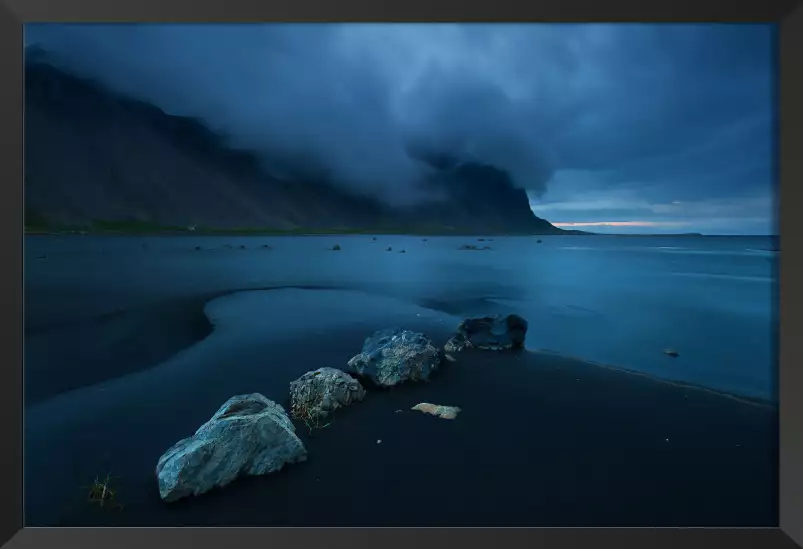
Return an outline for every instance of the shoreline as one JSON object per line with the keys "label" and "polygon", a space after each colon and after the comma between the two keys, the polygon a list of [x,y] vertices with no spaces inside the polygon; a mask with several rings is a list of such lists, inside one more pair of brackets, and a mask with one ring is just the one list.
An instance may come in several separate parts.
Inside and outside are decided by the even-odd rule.
{"label": "shoreline", "polygon": [[[776,411],[567,359],[526,353],[463,352],[427,383],[413,383],[388,390],[370,390],[366,400],[340,411],[329,428],[311,434],[296,421],[296,432],[310,452],[308,461],[267,476],[241,478],[224,488],[168,505],[159,500],[153,469],[157,456],[176,440],[190,434],[233,391],[209,388],[209,381],[223,378],[206,370],[203,381],[176,394],[169,388],[189,373],[148,372],[151,382],[119,380],[91,399],[75,394],[43,404],[27,424],[26,469],[31,472],[26,489],[27,526],[469,526],[771,526],[774,520],[774,450]],[[246,384],[284,406],[287,382],[320,362],[312,358],[353,347],[339,343],[349,332],[353,344],[366,333],[351,329],[333,334],[307,359],[285,371],[265,372],[264,382]],[[101,510],[81,501],[68,504],[95,475],[113,474],[124,510]],[[460,406],[464,411],[451,423],[408,410],[419,401]],[[301,339],[274,346],[271,357],[296,356]],[[437,509],[420,505],[422,497],[442,500]],[[638,512],[630,506],[639,500]]]}
{"label": "shoreline", "polygon": [[196,231],[182,230],[144,230],[140,231],[76,229],[52,230],[25,229],[22,236],[104,236],[127,237],[173,237],[177,236],[198,237],[210,236],[215,237],[229,236],[236,237],[250,236],[257,237],[308,237],[331,236],[400,236],[423,237],[536,237],[559,236],[589,236],[639,238],[715,238],[722,239],[755,238],[779,238],[777,235],[696,234],[670,233],[665,234],[655,233],[596,233],[567,230],[556,232],[526,233],[490,232],[413,231],[361,230],[346,230],[296,231],[238,229],[200,230]]}
{"label": "shoreline", "polygon": [[[286,407],[289,381],[323,365],[342,369],[373,330],[397,325],[426,334],[438,348],[453,334],[452,315],[400,303],[394,312],[392,298],[364,297],[356,309],[366,311],[365,319],[339,324],[354,291],[265,291],[249,297],[247,290],[204,301],[207,321],[215,327],[211,335],[159,365],[57,395],[25,409],[26,525],[31,526],[648,526],[771,526],[777,519],[777,410],[629,372],[542,351],[496,352],[469,350],[454,354],[457,361],[444,363],[428,383],[407,383],[388,391],[369,388],[367,399],[338,412],[329,428],[310,433],[297,421],[296,432],[310,452],[308,461],[267,476],[242,478],[224,488],[168,505],[159,499],[154,471],[158,456],[179,439],[189,435],[232,395],[257,391]],[[123,510],[102,509],[87,503],[81,489],[96,477],[112,474]],[[419,401],[458,406],[463,410],[455,421],[445,421],[409,410]],[[296,306],[305,313],[293,316],[266,317],[258,312]],[[422,505],[423,499],[439,499],[439,506]],[[168,332],[177,326],[155,324]]]}
{"label": "shoreline", "polygon": [[779,402],[774,399],[749,395],[744,395],[734,392],[725,391],[702,385],[674,380],[631,369],[603,363],[572,355],[541,349],[526,349],[527,352],[554,357],[561,359],[573,360],[590,366],[646,378],[656,382],[671,385],[680,388],[709,393],[721,397],[731,399],[744,404],[769,408],[775,410],[779,410]]}
{"label": "shoreline", "polygon": [[500,233],[496,232],[478,233],[446,232],[426,232],[346,231],[327,231],[319,232],[311,231],[297,232],[265,231],[229,231],[221,230],[219,231],[145,231],[141,232],[131,231],[57,231],[25,232],[23,236],[104,236],[127,237],[221,237],[225,236],[238,237],[306,237],[335,236],[401,236],[424,237],[497,237],[578,236],[599,236],[588,233],[572,233],[568,232],[558,233]]}
{"label": "shoreline", "polygon": [[[82,384],[74,384],[64,389],[29,396],[26,389],[25,408],[66,393],[87,388],[123,377],[152,369],[199,344],[215,334],[216,326],[206,313],[207,305],[216,300],[243,294],[290,290],[316,291],[337,291],[345,289],[331,286],[278,285],[274,286],[222,290],[190,298],[166,302],[143,309],[130,309],[87,319],[82,324],[99,325],[128,317],[141,317],[137,323],[141,331],[129,334],[132,338],[125,343],[131,347],[142,348],[154,338],[160,336],[168,341],[164,349],[150,354],[146,360],[138,362],[116,362],[116,375],[100,375]],[[744,394],[666,378],[629,368],[599,362],[583,357],[542,348],[524,348],[523,352],[566,360],[570,360],[590,366],[647,378],[654,381],[692,390],[702,391],[748,404],[778,409],[778,399]],[[62,324],[47,326],[25,327],[25,337],[45,336],[75,327],[71,325]],[[171,334],[166,334],[163,325],[166,311],[172,313]],[[116,349],[111,349],[106,354],[113,356],[127,356]],[[101,364],[109,359],[104,355],[91,357]],[[436,312],[443,312],[420,304],[415,305]],[[177,331],[188,335],[183,337],[174,337]],[[375,329],[386,328],[378,325]],[[452,329],[457,327],[458,319]]]}

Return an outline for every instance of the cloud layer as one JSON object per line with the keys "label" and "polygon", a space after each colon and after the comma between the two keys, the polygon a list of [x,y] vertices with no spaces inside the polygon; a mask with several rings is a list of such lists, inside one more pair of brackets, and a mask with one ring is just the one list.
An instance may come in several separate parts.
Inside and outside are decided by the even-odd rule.
{"label": "cloud layer", "polygon": [[427,169],[407,153],[414,145],[506,168],[518,186],[529,189],[536,212],[558,222],[618,221],[604,215],[677,216],[677,212],[660,212],[660,205],[682,202],[707,205],[742,201],[753,217],[772,217],[765,206],[773,190],[773,27],[760,25],[622,25],[292,24],[252,25],[45,25],[26,26],[26,42],[53,51],[70,69],[101,80],[117,90],[152,101],[171,113],[196,116],[230,137],[233,144],[259,151],[278,172],[284,160],[302,158],[305,164],[325,171],[342,185],[395,202],[416,199],[415,186]]}

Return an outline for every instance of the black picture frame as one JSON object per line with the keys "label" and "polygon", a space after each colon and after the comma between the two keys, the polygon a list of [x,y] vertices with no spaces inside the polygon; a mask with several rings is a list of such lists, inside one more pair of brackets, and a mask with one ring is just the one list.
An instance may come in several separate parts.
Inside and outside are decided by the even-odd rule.
{"label": "black picture frame", "polygon": [[[571,547],[609,545],[623,549],[630,547],[792,547],[803,544],[803,404],[803,339],[799,336],[803,322],[803,244],[794,243],[801,239],[803,219],[798,210],[803,187],[803,159],[799,144],[803,141],[803,10],[795,0],[767,0],[750,4],[712,0],[642,2],[635,0],[552,0],[527,3],[444,0],[436,3],[425,0],[394,2],[304,0],[261,2],[257,0],[139,0],[135,2],[111,2],[104,0],[6,0],[0,7],[0,129],[0,210],[0,262],[3,266],[0,302],[3,325],[0,335],[4,357],[0,389],[6,396],[0,399],[3,442],[9,446],[0,453],[0,541],[10,548],[59,547],[226,547],[235,543],[273,547],[413,547],[456,545],[462,547]],[[779,277],[780,340],[778,344],[780,401],[780,506],[779,529],[590,529],[576,528],[542,529],[365,529],[189,528],[149,529],[23,528],[22,387],[23,325],[23,76],[22,63],[24,22],[91,22],[133,21],[144,22],[343,21],[522,21],[777,22],[779,26],[779,220],[782,246]]]}

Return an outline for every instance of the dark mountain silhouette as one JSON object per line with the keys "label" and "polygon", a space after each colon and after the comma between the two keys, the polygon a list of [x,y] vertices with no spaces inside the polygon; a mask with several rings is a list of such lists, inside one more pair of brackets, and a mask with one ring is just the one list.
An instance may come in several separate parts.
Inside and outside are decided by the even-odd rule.
{"label": "dark mountain silhouette", "polygon": [[137,222],[160,226],[201,226],[213,228],[309,229],[426,231],[439,232],[541,234],[562,232],[531,212],[525,191],[515,188],[505,172],[491,166],[465,164],[433,156],[426,160],[434,169],[425,183],[439,200],[411,207],[397,208],[329,183],[324,174],[297,171],[294,177],[270,175],[255,154],[231,148],[223,138],[197,119],[170,115],[151,104],[114,93],[98,83],[75,76],[51,63],[42,51],[28,51],[25,70],[25,191],[27,224],[73,226],[104,222]]}

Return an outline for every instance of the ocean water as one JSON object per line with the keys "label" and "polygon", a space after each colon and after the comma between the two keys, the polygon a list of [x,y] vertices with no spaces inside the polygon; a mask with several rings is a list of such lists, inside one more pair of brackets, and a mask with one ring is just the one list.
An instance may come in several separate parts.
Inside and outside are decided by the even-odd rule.
{"label": "ocean water", "polygon": [[[165,304],[209,297],[206,312],[212,322],[243,333],[242,338],[260,338],[260,331],[297,336],[307,331],[305,303],[291,299],[272,300],[270,307],[259,308],[259,298],[249,299],[249,291],[290,286],[349,290],[351,298],[313,309],[315,326],[366,322],[378,317],[370,300],[361,301],[359,295],[388,297],[384,318],[393,318],[394,303],[414,305],[417,310],[431,311],[438,322],[456,322],[467,316],[514,312],[530,321],[527,346],[738,394],[769,399],[776,399],[777,291],[775,242],[771,238],[562,236],[488,238],[387,236],[267,237],[177,237],[39,236],[25,238],[26,389],[46,382],[43,371],[79,372],[92,349],[136,349],[150,344],[142,323],[174,331],[183,318],[147,314]],[[103,319],[127,318],[140,310],[142,322],[119,322],[113,330],[99,330]],[[491,246],[492,250],[466,251],[457,249],[464,244]],[[115,378],[115,360],[109,360],[103,376]],[[662,351],[673,348],[680,354],[674,359]],[[341,244],[342,251],[330,251],[333,244]]]}

